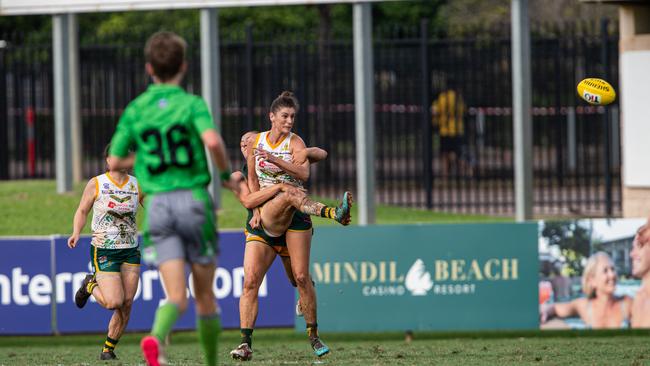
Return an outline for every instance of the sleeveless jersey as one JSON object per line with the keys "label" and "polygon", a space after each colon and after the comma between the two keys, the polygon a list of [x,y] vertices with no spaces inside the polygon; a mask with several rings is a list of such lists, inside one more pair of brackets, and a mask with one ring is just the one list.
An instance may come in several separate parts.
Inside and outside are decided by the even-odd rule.
{"label": "sleeveless jersey", "polygon": [[108,172],[94,178],[96,186],[95,193],[95,201],[93,205],[92,232],[91,245],[104,249],[124,249],[138,247],[137,234],[136,216],[139,200],[139,190],[138,183],[135,177],[129,175],[127,180],[120,186],[110,177]]}
{"label": "sleeveless jersey", "polygon": [[[255,171],[258,178],[261,189],[270,186],[281,183],[286,183],[297,187],[301,187],[303,182],[291,176],[275,165],[266,161],[261,160],[259,156],[255,156]],[[266,131],[259,134],[255,143],[255,147],[259,149],[268,151],[275,156],[287,162],[291,163],[292,157],[290,143],[293,133],[291,133],[275,145],[270,142],[268,138],[270,131]]]}

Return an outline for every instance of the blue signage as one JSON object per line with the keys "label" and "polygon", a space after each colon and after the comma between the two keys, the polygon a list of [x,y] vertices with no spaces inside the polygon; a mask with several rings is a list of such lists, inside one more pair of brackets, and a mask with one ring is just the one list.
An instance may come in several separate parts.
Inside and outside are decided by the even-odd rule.
{"label": "blue signage", "polygon": [[[90,237],[82,237],[75,249],[67,248],[67,238],[58,237],[53,239],[0,240],[4,256],[0,260],[0,334],[47,334],[56,330],[62,333],[97,332],[105,331],[112,313],[98,305],[92,297],[84,309],[78,309],[74,303],[74,295],[86,275],[91,271],[89,253]],[[221,310],[222,327],[227,328],[239,328],[239,316],[238,305],[243,286],[244,235],[240,232],[220,232],[220,255],[213,288]],[[294,289],[287,280],[281,261],[277,259],[270,269],[259,291],[259,306],[258,327],[292,327],[294,323]],[[143,264],[139,286],[134,302],[127,331],[145,331],[150,329],[156,308],[164,302],[165,296],[158,271]],[[192,291],[188,288],[189,304],[187,312],[178,320],[175,329],[194,329],[196,319]],[[52,315],[54,307],[56,329],[52,328]],[[52,258],[55,266],[53,275],[51,266]],[[188,284],[192,281],[188,274]]]}
{"label": "blue signage", "polygon": [[52,332],[52,312],[50,307],[52,290],[50,254],[51,241],[48,237],[41,239],[10,239],[0,241],[0,246],[2,253],[0,257],[0,334],[48,334]]}

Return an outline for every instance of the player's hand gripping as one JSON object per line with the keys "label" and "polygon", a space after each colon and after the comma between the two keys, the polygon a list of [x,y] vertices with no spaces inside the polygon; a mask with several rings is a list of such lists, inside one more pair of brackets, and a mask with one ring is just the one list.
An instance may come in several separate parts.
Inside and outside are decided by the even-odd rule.
{"label": "player's hand gripping", "polygon": [[79,240],[79,234],[72,234],[74,235],[70,236],[67,242],[68,247],[71,248],[75,248]]}
{"label": "player's hand gripping", "polygon": [[261,217],[260,213],[258,209],[254,209],[253,212],[253,216],[249,222],[249,226],[250,224],[251,228],[256,229],[259,227],[260,227],[261,221]]}
{"label": "player's hand gripping", "polygon": [[238,176],[233,175],[235,174],[231,174],[228,180],[226,180],[222,181],[222,186],[225,188],[229,189],[235,193],[237,195],[239,195],[240,191],[239,181],[240,183],[241,178]]}
{"label": "player's hand gripping", "polygon": [[299,150],[293,150],[292,153],[292,163],[296,165],[302,165],[308,158],[308,150],[306,149],[301,149]]}
{"label": "player's hand gripping", "polygon": [[254,151],[254,155],[264,161],[266,161],[273,164],[278,161],[278,157],[277,157],[271,153],[265,150],[257,148],[255,148]]}

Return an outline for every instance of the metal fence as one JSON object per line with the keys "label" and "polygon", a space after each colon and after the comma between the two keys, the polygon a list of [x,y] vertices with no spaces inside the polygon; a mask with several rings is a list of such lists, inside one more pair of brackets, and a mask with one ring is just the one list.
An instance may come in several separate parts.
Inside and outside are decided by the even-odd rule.
{"label": "metal fence", "polygon": [[[376,158],[377,196],[378,203],[469,213],[511,214],[514,210],[511,98],[510,39],[497,36],[461,40],[429,38],[426,23],[419,29],[375,33]],[[547,28],[533,28],[532,44],[534,159],[534,212],[539,215],[620,215],[621,207],[618,107],[590,107],[576,97],[575,86],[584,76],[606,77],[617,88],[618,37],[593,23],[549,32]],[[268,105],[283,90],[293,90],[302,102],[295,129],[308,144],[328,150],[329,158],[311,168],[310,193],[331,198],[356,185],[352,39],[318,41],[257,35],[249,26],[240,39],[221,40],[222,96],[222,131],[234,164],[243,162],[238,149],[239,137],[244,131],[269,129]],[[25,45],[10,40],[0,51],[0,179],[54,178],[53,100],[51,46]],[[80,53],[83,174],[90,177],[103,170],[101,154],[126,104],[145,89],[148,82],[143,67],[143,41],[124,44],[82,44]],[[443,91],[453,89],[461,102],[457,116],[463,125],[463,133],[450,140],[434,123],[441,113],[431,105]],[[198,40],[190,40],[189,71],[184,84],[188,91],[200,95],[200,76]]]}

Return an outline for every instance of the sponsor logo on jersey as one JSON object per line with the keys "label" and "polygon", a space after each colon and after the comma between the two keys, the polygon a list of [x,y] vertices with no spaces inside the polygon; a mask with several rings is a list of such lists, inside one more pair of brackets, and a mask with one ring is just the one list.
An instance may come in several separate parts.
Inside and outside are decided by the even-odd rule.
{"label": "sponsor logo on jersey", "polygon": [[131,196],[120,197],[112,194],[111,193],[110,198],[120,203],[123,203],[131,200]]}
{"label": "sponsor logo on jersey", "polygon": [[113,202],[111,200],[108,204],[109,209],[110,208],[113,208],[117,205]]}
{"label": "sponsor logo on jersey", "polygon": [[108,183],[104,183],[103,185],[103,189],[104,189],[108,190],[110,187]]}

